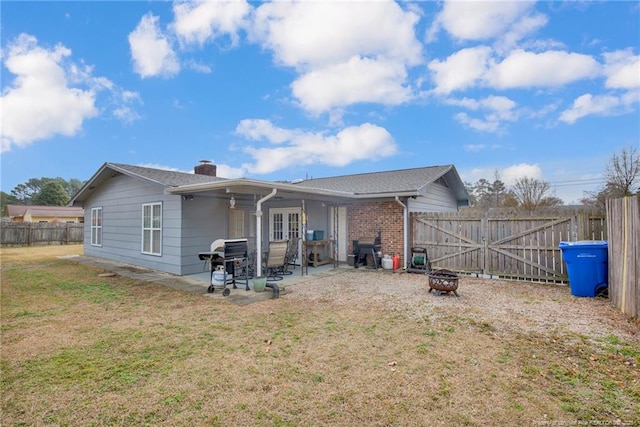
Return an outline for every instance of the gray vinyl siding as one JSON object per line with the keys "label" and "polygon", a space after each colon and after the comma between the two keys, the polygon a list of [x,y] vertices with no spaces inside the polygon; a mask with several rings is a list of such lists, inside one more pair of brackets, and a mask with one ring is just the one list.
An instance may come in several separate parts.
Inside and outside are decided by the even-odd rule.
{"label": "gray vinyl siding", "polygon": [[446,186],[437,183],[433,183],[427,187],[426,196],[421,196],[415,199],[409,199],[408,207],[410,212],[444,212],[457,211],[458,208],[456,199],[452,191]]}
{"label": "gray vinyl siding", "polygon": [[[209,267],[198,258],[198,252],[210,251],[210,245],[214,240],[227,238],[228,231],[227,224],[227,212],[229,208],[229,199],[225,197],[200,197],[196,196],[191,200],[180,200],[183,209],[181,245],[183,250],[180,261],[182,266],[181,275],[199,273]],[[245,212],[245,224],[249,215]]]}
{"label": "gray vinyl siding", "polygon": [[[90,223],[85,225],[84,251],[86,255],[105,258],[175,274],[181,274],[180,259],[181,251],[181,221],[180,196],[164,194],[164,187],[147,181],[132,179],[124,174],[111,179],[100,187],[85,204],[85,221],[90,221],[90,212],[92,207],[102,207],[103,216],[102,247],[91,246],[90,235]],[[142,254],[142,205],[146,203],[158,203],[162,203],[162,237],[161,256]]]}

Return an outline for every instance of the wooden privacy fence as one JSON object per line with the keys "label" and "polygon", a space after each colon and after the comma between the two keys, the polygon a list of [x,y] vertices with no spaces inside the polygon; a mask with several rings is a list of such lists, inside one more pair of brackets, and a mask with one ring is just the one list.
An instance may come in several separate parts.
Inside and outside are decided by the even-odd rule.
{"label": "wooden privacy fence", "polygon": [[41,244],[51,244],[56,243],[61,244],[82,243],[84,234],[84,224],[80,223],[21,223],[3,222],[1,226],[0,239],[1,246],[27,246]]}
{"label": "wooden privacy fence", "polygon": [[606,225],[603,215],[590,210],[576,210],[556,209],[548,211],[527,212],[500,210],[478,213],[472,211],[453,213],[411,213],[410,247],[425,247],[433,269],[443,268],[458,272],[479,274],[517,280],[525,280],[549,283],[568,283],[566,270],[559,247],[561,241],[606,240]]}
{"label": "wooden privacy fence", "polygon": [[625,313],[636,318],[640,317],[640,196],[607,200],[606,206],[608,222],[607,226],[609,238],[608,243],[608,273],[609,295],[612,303]]}

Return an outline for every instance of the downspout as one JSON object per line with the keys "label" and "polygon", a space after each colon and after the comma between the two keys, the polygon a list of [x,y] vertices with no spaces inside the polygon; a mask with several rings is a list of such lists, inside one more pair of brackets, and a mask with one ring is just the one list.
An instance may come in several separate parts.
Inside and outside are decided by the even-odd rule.
{"label": "downspout", "polygon": [[262,276],[262,258],[262,248],[261,250],[262,242],[262,213],[261,207],[262,203],[273,197],[277,193],[277,189],[275,187],[271,192],[271,193],[259,200],[256,205],[256,274],[257,278]]}
{"label": "downspout", "polygon": [[273,298],[275,299],[279,298],[279,289],[276,283],[271,282],[267,282],[265,286],[268,288],[271,288],[273,291]]}
{"label": "downspout", "polygon": [[407,209],[408,211],[407,205],[401,202],[398,196],[395,196],[395,200],[399,205],[403,207],[403,226],[404,248],[403,247],[404,255],[404,269],[408,268],[407,267],[408,253],[408,214]]}

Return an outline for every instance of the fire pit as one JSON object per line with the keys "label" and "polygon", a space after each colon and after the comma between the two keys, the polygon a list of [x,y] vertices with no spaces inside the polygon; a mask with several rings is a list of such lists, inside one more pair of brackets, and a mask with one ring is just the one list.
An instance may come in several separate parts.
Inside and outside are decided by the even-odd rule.
{"label": "fire pit", "polygon": [[454,273],[445,269],[441,269],[428,274],[429,280],[429,292],[435,290],[437,296],[440,296],[442,292],[448,293],[452,291],[455,296],[460,297],[457,293],[458,283],[458,276]]}

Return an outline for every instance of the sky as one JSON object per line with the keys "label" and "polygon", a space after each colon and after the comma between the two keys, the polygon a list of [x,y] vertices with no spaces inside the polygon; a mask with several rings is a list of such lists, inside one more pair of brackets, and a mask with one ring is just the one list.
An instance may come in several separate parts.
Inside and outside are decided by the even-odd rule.
{"label": "sky", "polygon": [[553,195],[569,204],[602,187],[606,163],[624,148],[640,146],[640,3],[636,1],[464,1],[321,1],[306,2],[20,1],[0,1],[1,97],[0,103],[1,189],[8,193],[17,185],[41,177],[88,180],[105,161],[191,172],[201,159],[216,163],[219,177],[245,177],[268,181],[312,178],[452,164],[466,183],[498,177],[508,184],[524,176],[551,182]]}

